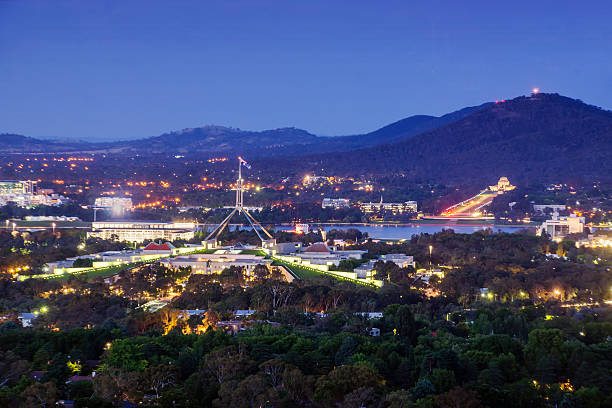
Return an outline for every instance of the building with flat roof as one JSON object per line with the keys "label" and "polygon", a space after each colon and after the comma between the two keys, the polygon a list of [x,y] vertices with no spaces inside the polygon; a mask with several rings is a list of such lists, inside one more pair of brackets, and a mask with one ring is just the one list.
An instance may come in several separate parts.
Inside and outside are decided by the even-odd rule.
{"label": "building with flat roof", "polygon": [[0,205],[5,205],[10,202],[14,203],[18,206],[27,208],[40,205],[53,206],[60,205],[69,202],[67,198],[55,193],[51,190],[37,190],[37,181],[31,181],[5,180],[0,182]]}
{"label": "building with flat roof", "polygon": [[585,217],[579,217],[573,214],[569,216],[560,216],[555,213],[550,220],[545,220],[539,228],[538,227],[537,235],[541,235],[545,232],[552,240],[560,240],[570,234],[579,234],[584,232]]}
{"label": "building with flat roof", "polygon": [[123,221],[101,221],[92,223],[92,231],[87,233],[87,237],[95,237],[108,240],[112,240],[132,242],[141,242],[160,239],[168,241],[173,241],[177,239],[183,239],[188,240],[194,238],[195,234],[195,224],[192,222],[175,222],[153,221],[142,221],[127,220]]}
{"label": "building with flat roof", "polygon": [[410,201],[395,203],[387,203],[383,202],[381,197],[381,202],[376,202],[360,203],[359,206],[362,211],[366,213],[374,213],[382,211],[386,211],[390,212],[395,215],[397,214],[410,213],[416,213],[418,210],[418,206],[416,201]]}
{"label": "building with flat roof", "polygon": [[115,216],[119,216],[124,213],[132,210],[133,203],[131,198],[127,197],[119,197],[104,196],[95,198],[94,207],[112,212]]}
{"label": "building with flat roof", "polygon": [[382,255],[377,259],[373,259],[357,267],[353,270],[358,278],[370,279],[374,279],[376,274],[376,270],[375,266],[377,262],[381,261],[386,262],[391,262],[395,263],[398,267],[402,268],[411,267],[415,268],[415,264],[413,256],[409,256],[404,254],[388,254],[386,255]]}
{"label": "building with flat roof", "polygon": [[28,180],[27,181],[9,180],[0,180],[0,195],[9,194],[35,194],[36,192],[37,182]]}
{"label": "building with flat roof", "polygon": [[[296,247],[296,251],[289,253],[277,253],[276,257],[285,262],[306,267],[325,272],[329,272],[353,279],[356,279],[353,273],[334,271],[335,267],[339,266],[340,262],[344,260],[355,259],[359,260],[368,251],[360,250],[339,250],[335,247],[330,247],[325,244],[320,242],[312,245],[304,249]],[[350,276],[345,274],[353,274]]]}
{"label": "building with flat roof", "polygon": [[273,261],[262,256],[250,254],[215,253],[213,254],[196,254],[180,256],[161,260],[160,263],[165,266],[172,269],[176,269],[184,267],[191,267],[192,273],[201,274],[220,274],[223,270],[232,266],[236,267],[243,268],[247,276],[252,276],[252,273],[256,266],[261,265],[269,269]]}
{"label": "building with flat roof", "polygon": [[552,211],[553,212],[557,212],[566,210],[566,206],[561,204],[534,204],[533,207],[534,212],[538,214],[543,214],[548,210]]}
{"label": "building with flat roof", "polygon": [[333,209],[349,208],[350,204],[350,200],[345,198],[324,198],[322,201],[322,208],[335,208]]}

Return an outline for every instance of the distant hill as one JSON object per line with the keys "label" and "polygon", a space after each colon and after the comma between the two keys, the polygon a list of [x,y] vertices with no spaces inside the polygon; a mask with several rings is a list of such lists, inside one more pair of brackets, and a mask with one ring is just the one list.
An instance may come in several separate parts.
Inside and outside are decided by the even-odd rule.
{"label": "distant hill", "polygon": [[88,143],[76,141],[61,141],[43,140],[16,134],[5,134],[0,134],[0,153],[34,153],[65,152],[82,151],[91,149],[91,148],[96,145]]}
{"label": "distant hill", "polygon": [[509,176],[511,181],[523,182],[536,181],[592,181],[612,178],[612,112],[557,94],[540,94],[530,97],[521,97],[501,103],[489,105],[461,119],[402,141],[339,154],[312,156],[299,162],[305,167],[323,168],[332,173],[344,173],[355,170],[356,162],[361,174],[403,174],[409,180],[451,181],[459,183],[463,180],[480,180],[493,183],[500,176]]}
{"label": "distant hill", "polygon": [[311,134],[304,130],[293,128],[283,128],[260,131],[246,131],[234,128],[219,126],[206,126],[197,128],[190,128],[164,134],[159,136],[127,142],[115,143],[124,152],[132,152],[142,154],[153,153],[194,153],[223,154],[232,152],[243,153],[255,153],[261,155],[271,155],[293,146],[302,146],[317,143],[321,138]]}
{"label": "distant hill", "polygon": [[502,103],[488,104],[467,108],[439,117],[421,115],[409,117],[367,134],[337,137],[320,137],[301,129],[285,128],[256,132],[218,126],[208,126],[183,130],[145,139],[107,143],[44,141],[12,134],[0,135],[0,152],[110,152],[142,155],[161,153],[170,154],[174,153],[216,155],[248,154],[249,161],[257,161],[257,157],[267,157],[256,164],[259,169],[283,176],[311,171],[336,175],[401,175],[408,181],[425,182],[470,183],[484,186],[505,175],[514,183],[543,182],[573,182],[612,181],[612,112],[557,94],[538,94],[530,97],[522,96]]}
{"label": "distant hill", "polygon": [[424,115],[417,115],[406,118],[393,123],[374,131],[363,135],[341,137],[337,142],[341,143],[345,146],[344,150],[375,146],[381,144],[391,143],[406,140],[421,133],[437,128],[444,125],[461,119],[492,104],[486,103],[478,106],[468,107],[439,117]]}
{"label": "distant hill", "polygon": [[107,152],[143,155],[165,153],[179,153],[186,154],[199,153],[212,155],[219,154],[247,154],[251,157],[261,156],[272,157],[346,151],[375,146],[409,138],[421,133],[462,118],[487,105],[466,108],[440,117],[421,115],[411,116],[372,132],[361,135],[330,137],[320,137],[298,128],[283,128],[260,131],[247,131],[229,127],[217,126],[207,126],[176,131],[149,138],[117,142],[95,143],[41,140],[24,136],[10,134],[0,135],[0,152],[74,152],[78,151],[91,152]]}

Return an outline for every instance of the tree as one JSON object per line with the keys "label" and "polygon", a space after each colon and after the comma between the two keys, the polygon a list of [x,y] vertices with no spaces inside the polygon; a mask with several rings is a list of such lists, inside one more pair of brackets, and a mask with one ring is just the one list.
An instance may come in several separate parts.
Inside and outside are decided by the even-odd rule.
{"label": "tree", "polygon": [[271,384],[273,388],[277,388],[281,385],[284,372],[287,368],[287,364],[283,361],[275,358],[266,361],[260,364],[259,366],[267,377]]}
{"label": "tree", "polygon": [[22,402],[21,406],[25,408],[33,408],[37,407],[46,408],[54,407],[58,394],[58,390],[53,382],[47,382],[43,384],[39,383],[35,383],[26,388],[21,394]]}
{"label": "tree", "polygon": [[167,364],[161,364],[159,365],[153,366],[146,369],[141,377],[146,389],[145,391],[151,390],[155,392],[156,399],[159,399],[162,391],[171,386],[176,382],[178,376],[177,369],[175,366]]}
{"label": "tree", "polygon": [[431,381],[435,388],[438,393],[449,391],[455,386],[456,380],[454,372],[450,370],[435,368],[431,375]]}
{"label": "tree", "polygon": [[262,282],[268,278],[270,277],[270,271],[267,266],[263,265],[256,265],[253,269],[253,277],[254,275],[256,281],[258,282]]}
{"label": "tree", "polygon": [[404,389],[399,389],[401,390],[391,392],[386,396],[385,400],[387,408],[411,408],[415,407],[415,406],[412,400],[412,395],[409,391]]}
{"label": "tree", "polygon": [[380,407],[382,404],[380,393],[373,387],[361,387],[349,393],[345,396],[343,401],[340,406],[342,408],[352,408],[375,407]]}
{"label": "tree", "polygon": [[206,311],[203,320],[202,318],[202,323],[205,331],[215,328],[217,323],[220,321],[220,317],[218,312],[211,308]]}
{"label": "tree", "polygon": [[427,396],[435,393],[436,391],[434,385],[428,379],[424,378],[420,378],[412,390],[412,394],[415,400],[427,397]]}
{"label": "tree", "polygon": [[124,370],[113,368],[109,368],[94,377],[93,384],[95,394],[105,400],[116,402],[124,400],[134,400],[140,398],[142,394],[141,389],[141,378],[140,373],[136,371],[130,372]]}
{"label": "tree", "polygon": [[207,355],[204,364],[204,366],[207,370],[215,379],[220,384],[234,378],[248,366],[252,363],[242,351],[237,353],[232,346],[214,351]]}
{"label": "tree", "polygon": [[476,392],[472,391],[468,391],[460,387],[456,387],[449,391],[436,397],[434,401],[436,407],[443,408],[481,408],[482,405]]}
{"label": "tree", "polygon": [[236,385],[234,380],[223,383],[219,391],[220,399],[214,401],[214,406],[219,408],[230,407],[258,408],[265,406],[271,402],[278,399],[276,392],[272,389],[267,387],[265,380],[259,375],[250,375]]}
{"label": "tree", "polygon": [[397,322],[397,331],[400,337],[407,339],[407,340],[413,344],[416,339],[416,324],[412,313],[408,305],[403,305],[398,308],[396,316]]}
{"label": "tree", "polygon": [[378,387],[382,386],[383,380],[380,376],[364,366],[341,366],[335,368],[328,374],[319,378],[317,382],[314,399],[319,402],[326,403],[339,402],[343,400],[345,395],[361,387]]}
{"label": "tree", "polygon": [[93,267],[93,260],[89,258],[77,258],[74,262],[72,266],[72,267],[77,268],[89,268]]}
{"label": "tree", "polygon": [[180,316],[180,311],[166,307],[161,309],[158,313],[159,318],[162,325],[164,335],[168,334],[171,331],[178,325]]}
{"label": "tree", "polygon": [[0,387],[14,383],[23,375],[27,373],[29,369],[29,363],[25,360],[20,359],[19,356],[11,351],[4,352],[0,352]]}
{"label": "tree", "polygon": [[282,386],[292,400],[299,406],[307,405],[313,397],[314,389],[314,376],[306,376],[297,368],[292,369],[285,369],[282,380]]}
{"label": "tree", "polygon": [[50,363],[47,371],[43,377],[43,381],[52,381],[59,386],[63,385],[72,373],[68,366],[68,359],[66,355],[62,353],[56,353],[52,359]]}

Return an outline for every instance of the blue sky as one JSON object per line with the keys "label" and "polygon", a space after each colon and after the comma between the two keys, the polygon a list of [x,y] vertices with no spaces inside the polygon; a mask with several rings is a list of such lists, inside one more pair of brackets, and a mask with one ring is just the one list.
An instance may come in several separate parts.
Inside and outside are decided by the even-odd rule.
{"label": "blue sky", "polygon": [[467,106],[528,93],[532,87],[571,96],[605,108],[612,108],[612,5],[604,1],[575,2],[547,1],[331,1],[256,1],[158,1],[0,0],[0,131],[32,136],[109,140],[151,136],[178,129],[213,124],[256,130],[293,126],[321,135],[341,135],[367,132],[412,114],[442,114]]}

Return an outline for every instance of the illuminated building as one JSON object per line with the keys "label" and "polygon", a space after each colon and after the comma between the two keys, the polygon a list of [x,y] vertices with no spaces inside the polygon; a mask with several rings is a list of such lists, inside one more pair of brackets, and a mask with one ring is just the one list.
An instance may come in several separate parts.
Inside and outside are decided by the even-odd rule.
{"label": "illuminated building", "polygon": [[324,198],[322,201],[322,208],[332,208],[336,209],[347,208],[350,206],[350,201],[349,199],[341,198]]}
{"label": "illuminated building", "polygon": [[381,255],[379,259],[374,259],[355,268],[354,271],[357,275],[358,278],[374,279],[374,277],[376,274],[375,264],[379,261],[388,262],[392,262],[396,264],[399,268],[405,268],[410,266],[414,268],[415,264],[413,256],[409,256],[404,254],[389,254],[385,255]]}
{"label": "illuminated building", "polygon": [[119,197],[99,197],[95,199],[94,206],[99,209],[107,210],[111,211],[113,215],[117,216],[122,214],[127,211],[131,211],[133,204],[131,198]]}
{"label": "illuminated building", "polygon": [[309,232],[309,224],[300,223],[295,225],[295,230],[296,234],[308,234]]}
{"label": "illuminated building", "polygon": [[566,209],[566,205],[548,204],[538,205],[534,204],[533,207],[534,212],[538,214],[544,214],[547,210],[551,210],[552,212],[556,212],[563,211]]}
{"label": "illuminated building", "polygon": [[362,211],[366,213],[374,213],[382,211],[388,211],[395,215],[395,214],[410,213],[416,213],[418,210],[418,206],[416,201],[410,201],[399,203],[384,203],[381,196],[380,202],[376,202],[361,203],[359,206]]}
{"label": "illuminated building", "polygon": [[363,254],[368,252],[361,250],[338,250],[334,247],[329,247],[324,243],[320,242],[303,249],[299,246],[295,246],[296,252],[287,253],[283,251],[283,253],[276,253],[276,256],[283,261],[306,266],[323,271],[330,271],[334,267],[339,265],[341,260],[356,259],[361,259]]}
{"label": "illuminated building", "polygon": [[576,241],[576,246],[579,247],[586,246],[584,247],[601,248],[612,248],[612,237],[600,236],[589,235],[587,238]]}
{"label": "illuminated building", "polygon": [[569,234],[582,233],[584,232],[585,217],[578,217],[573,214],[569,216],[559,216],[556,212],[552,217],[552,219],[544,221],[538,229],[537,234],[541,236],[544,231],[552,240],[560,240]]}
{"label": "illuminated building", "polygon": [[5,180],[0,182],[0,195],[11,194],[36,194],[37,182],[35,181],[14,181],[16,180],[10,181]]}
{"label": "illuminated building", "polygon": [[124,221],[100,221],[92,223],[92,231],[87,233],[87,237],[95,237],[108,240],[112,240],[132,242],[140,242],[161,239],[171,241],[178,239],[183,239],[188,240],[194,238],[195,224],[190,222],[140,221],[126,220]]}
{"label": "illuminated building", "polygon": [[67,202],[67,198],[57,194],[53,194],[52,190],[37,190],[37,181],[31,181],[0,181],[0,205],[5,205],[10,201],[21,207],[31,207],[39,205],[54,206],[63,204]]}
{"label": "illuminated building", "polygon": [[517,187],[511,185],[507,177],[501,177],[498,181],[497,185],[495,185],[489,186],[489,190],[495,192],[501,193],[513,190]]}
{"label": "illuminated building", "polygon": [[165,259],[159,262],[165,266],[172,269],[177,269],[183,267],[191,267],[192,273],[201,274],[219,274],[225,269],[232,266],[236,267],[243,268],[247,276],[251,276],[256,266],[263,265],[270,270],[273,260],[262,256],[249,254],[237,254],[225,253],[223,254],[197,254],[180,256],[173,258]]}
{"label": "illuminated building", "polygon": [[[188,244],[183,247],[177,248],[168,242],[159,244],[152,242],[142,248],[116,251],[107,251],[77,256],[58,261],[47,263],[45,266],[45,272],[52,274],[61,274],[65,273],[78,272],[79,269],[83,270],[93,268],[101,268],[110,266],[150,261],[163,258],[174,255],[178,255],[200,250],[205,249],[205,246]],[[78,259],[86,259],[91,260],[92,267],[75,267],[74,264]]]}
{"label": "illuminated building", "polygon": [[82,220],[78,217],[62,216],[26,216],[23,218],[27,221],[52,221],[71,222],[75,222],[80,221]]}

